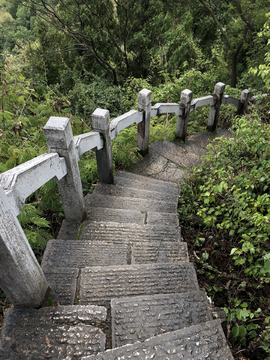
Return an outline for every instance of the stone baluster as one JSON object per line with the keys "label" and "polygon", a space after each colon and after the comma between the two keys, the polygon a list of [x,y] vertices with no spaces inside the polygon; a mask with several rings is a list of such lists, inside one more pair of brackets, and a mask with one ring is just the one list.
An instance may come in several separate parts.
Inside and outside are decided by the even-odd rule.
{"label": "stone baluster", "polygon": [[58,153],[60,157],[65,157],[67,168],[67,175],[60,180],[57,181],[59,190],[61,197],[66,221],[71,222],[80,222],[84,220],[86,216],[84,202],[81,180],[74,143],[72,130],[69,118],[59,117],[50,117],[50,118],[44,128],[45,137],[51,153]]}
{"label": "stone baluster", "polygon": [[144,89],[139,92],[138,97],[138,111],[143,111],[143,121],[138,124],[137,129],[137,146],[141,155],[144,156],[148,153],[149,149],[150,137],[150,129],[151,113],[151,109],[152,93],[150,90]]}
{"label": "stone baluster", "polygon": [[182,140],[183,141],[185,141],[186,136],[190,110],[190,106],[193,94],[191,90],[186,89],[181,92],[180,100],[180,104],[179,104],[182,114],[178,116],[177,125],[176,131],[177,129],[176,137]]}
{"label": "stone baluster", "polygon": [[220,82],[215,85],[213,98],[214,100],[214,104],[211,108],[209,114],[207,128],[208,131],[212,132],[216,130],[217,125],[219,116],[220,108],[222,103],[222,99],[226,84]]}
{"label": "stone baluster", "polygon": [[113,171],[112,150],[110,134],[110,115],[108,110],[100,109],[96,109],[92,115],[92,127],[94,131],[98,131],[103,139],[104,144],[102,149],[96,150],[96,154],[98,173],[99,181],[103,183],[109,184],[113,184],[114,181],[113,176]]}
{"label": "stone baluster", "polygon": [[0,286],[11,302],[15,305],[25,305],[33,307],[39,307],[43,305],[47,299],[50,289],[41,268],[38,263],[26,237],[17,218],[10,207],[9,201],[2,187],[0,187]]}
{"label": "stone baluster", "polygon": [[237,115],[242,115],[247,112],[247,108],[251,92],[247,89],[246,89],[241,92],[241,96],[239,104],[237,111]]}

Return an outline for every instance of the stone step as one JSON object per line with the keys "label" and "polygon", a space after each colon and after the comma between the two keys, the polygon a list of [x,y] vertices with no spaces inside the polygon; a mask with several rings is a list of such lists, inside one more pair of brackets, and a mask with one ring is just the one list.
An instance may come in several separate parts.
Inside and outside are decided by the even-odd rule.
{"label": "stone step", "polygon": [[[142,183],[140,184],[149,184],[153,186],[159,186],[167,189],[174,189],[178,190],[178,183],[174,183],[157,179],[149,178],[149,177],[133,173],[124,171],[117,171],[115,175],[116,178],[123,178],[128,179],[132,181],[138,181]],[[160,191],[158,190],[153,190],[156,191]]]}
{"label": "stone step", "polygon": [[139,199],[113,196],[107,196],[95,194],[88,194],[85,198],[85,206],[87,212],[92,209],[96,207],[101,207],[117,209],[125,209],[129,210],[132,209],[138,211],[144,212],[151,211],[155,212],[176,213],[177,211],[177,205],[175,202],[171,202],[159,201],[154,199],[150,200]]}
{"label": "stone step", "polygon": [[142,225],[145,224],[146,213],[139,211],[123,209],[115,209],[100,207],[96,207],[87,211],[87,219],[90,221],[103,221],[123,223],[134,223]]}
{"label": "stone step", "polygon": [[124,197],[141,199],[150,200],[154,199],[158,201],[162,201],[174,203],[174,201],[177,205],[179,196],[176,194],[170,195],[165,192],[157,191],[151,191],[143,189],[139,189],[117,185],[114,185],[98,183],[95,187],[94,194],[110,196],[117,196]]}
{"label": "stone step", "polygon": [[61,240],[50,240],[47,244],[42,261],[42,267],[45,271],[50,269],[59,267],[62,268],[76,268],[81,269],[85,267],[94,266],[123,265],[127,265],[130,258],[130,247],[128,242],[117,242],[113,240],[107,241],[87,241],[69,240],[65,241]]}
{"label": "stone step", "polygon": [[185,150],[180,146],[175,143],[169,142],[170,141],[165,141],[161,142],[157,141],[150,145],[151,149],[155,151],[160,155],[166,158],[181,167],[188,168],[188,169],[201,163],[200,157],[192,153],[190,153]]}
{"label": "stone step", "polygon": [[126,298],[112,299],[111,303],[112,325],[112,348],[134,343],[137,341],[144,341],[149,338],[167,332],[171,332],[182,328],[212,320],[211,312],[208,308],[209,304],[206,296],[203,291],[192,291],[192,292],[173,294],[161,294]]}
{"label": "stone step", "polygon": [[43,271],[49,273],[53,269],[55,273],[57,268],[75,268],[80,269],[93,266],[101,266],[122,265],[164,262],[188,261],[188,252],[186,243],[178,242],[153,241],[133,242],[128,240],[124,241],[119,241],[112,238],[108,241],[66,240],[68,241],[59,240],[50,240],[47,245],[41,264]]}
{"label": "stone step", "polygon": [[125,360],[132,359],[145,360],[149,359],[160,360],[174,360],[178,359],[193,360],[201,360],[205,359],[212,360],[233,360],[233,357],[227,343],[221,326],[219,320],[213,320],[201,324],[195,325],[182,329],[160,335],[150,338],[143,342],[136,342],[135,344],[127,345],[106,351],[97,355],[93,355],[81,358],[84,360],[113,360],[118,359]]}
{"label": "stone step", "polygon": [[168,226],[179,226],[179,218],[177,213],[173,214],[172,213],[154,212],[148,211],[146,214],[145,224],[150,225],[156,225],[156,224]]}
{"label": "stone step", "polygon": [[[158,213],[149,211],[145,212],[131,210],[121,209],[114,209],[108,208],[96,207],[88,211],[87,215],[88,221],[104,221],[108,222],[129,223],[133,223],[141,225],[153,225],[157,224],[167,226],[179,226],[179,221],[178,214],[166,213]],[[63,239],[59,234],[58,239]],[[73,237],[73,238],[77,238],[77,235]],[[66,236],[65,239],[68,239]],[[70,236],[69,239],[72,239]]]}
{"label": "stone step", "polygon": [[1,333],[0,342],[0,358],[13,360],[32,359],[38,360],[45,359],[79,359],[84,356],[92,354],[96,354],[105,350],[105,334],[95,325],[106,320],[107,313],[106,308],[97,306],[89,306],[68,306],[46,307],[38,310],[34,309],[20,307],[16,307],[7,311]]}
{"label": "stone step", "polygon": [[95,240],[110,241],[111,239],[126,241],[128,240],[133,242],[148,241],[174,241],[176,242],[181,241],[180,227],[176,226],[150,225],[125,224],[110,222],[92,222],[86,221],[83,226],[82,232],[81,233],[80,240]]}
{"label": "stone step", "polygon": [[51,288],[51,292],[49,296],[51,298],[54,305],[73,305],[75,301],[75,297],[77,284],[77,280],[79,275],[79,269],[70,267],[66,268],[62,268],[58,267],[56,268],[52,268],[46,267],[43,271],[48,282]]}
{"label": "stone step", "polygon": [[185,262],[180,262],[176,263],[166,263],[119,266],[97,267],[85,268],[81,270],[79,297],[79,304],[93,304],[109,306],[111,298],[144,295],[152,295],[162,293],[177,293],[198,290],[198,284],[194,267],[191,263]]}
{"label": "stone step", "polygon": [[189,261],[188,254],[187,243],[181,242],[152,241],[146,242],[135,242],[131,247],[131,264],[139,264],[162,263],[168,263],[185,261]]}
{"label": "stone step", "polygon": [[[116,185],[123,186],[127,188],[137,189],[141,189],[150,191],[154,191],[169,194],[173,196],[179,196],[180,192],[180,187],[173,184],[169,182],[165,182],[166,185],[162,184],[152,184],[151,182],[141,181],[143,180],[138,180],[137,177],[141,178],[140,177],[148,179],[144,176],[142,176],[131,173],[131,176],[119,176],[119,172],[117,172],[114,178],[114,181]],[[171,184],[174,186],[168,185],[166,184]]]}
{"label": "stone step", "polygon": [[[138,189],[142,189],[152,191],[161,192],[172,195],[173,196],[179,196],[180,192],[180,187],[173,184],[173,187],[165,186],[163,185],[153,184],[150,182],[143,182],[140,180],[136,180],[136,177],[133,179],[115,175],[114,180],[117,185],[123,186],[127,188]],[[133,175],[137,176],[141,176],[139,175],[133,174]]]}

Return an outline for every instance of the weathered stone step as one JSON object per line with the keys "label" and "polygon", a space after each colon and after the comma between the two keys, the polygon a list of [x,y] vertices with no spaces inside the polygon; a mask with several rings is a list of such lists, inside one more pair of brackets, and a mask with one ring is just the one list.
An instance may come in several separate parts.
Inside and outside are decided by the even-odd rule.
{"label": "weathered stone step", "polygon": [[86,221],[83,226],[80,238],[82,240],[102,240],[109,241],[112,239],[125,241],[129,240],[133,242],[148,241],[181,241],[180,229],[178,226],[174,226],[152,225],[124,224],[113,223],[105,222],[92,222]]}
{"label": "weathered stone step", "polygon": [[188,254],[187,243],[181,242],[152,241],[147,242],[140,242],[134,243],[131,247],[131,264],[139,264],[162,263],[169,263],[183,261],[189,261]]}
{"label": "weathered stone step", "polygon": [[138,211],[144,212],[151,211],[155,212],[176,213],[177,211],[177,205],[175,202],[171,202],[159,201],[154,199],[150,200],[138,199],[122,197],[112,196],[107,196],[95,194],[88,194],[85,198],[85,204],[87,212],[92,209],[96,207],[101,207],[119,209],[128,209],[126,210],[132,209]]}
{"label": "weathered stone step", "polygon": [[54,305],[73,305],[75,300],[76,289],[77,283],[77,279],[79,275],[79,269],[75,268],[67,267],[69,268],[51,267],[53,268],[45,267],[44,272],[45,276],[51,288],[51,292],[49,296],[51,298]]}
{"label": "weathered stone step", "polygon": [[100,207],[96,207],[87,211],[87,217],[89,221],[103,221],[123,223],[134,223],[142,225],[145,224],[146,214],[145,212],[123,209],[115,209]]}
{"label": "weathered stone step", "polygon": [[79,359],[84,356],[101,352],[105,350],[105,334],[98,328],[95,325],[106,320],[106,308],[97,306],[60,306],[56,307],[46,307],[38,310],[34,309],[18,307],[8,310],[6,314],[0,340],[0,358],[13,360],[20,359],[33,359],[37,360],[52,359]]}
{"label": "weathered stone step", "polygon": [[[142,183],[140,184],[149,184],[152,186],[157,186],[163,187],[163,191],[165,188],[168,189],[179,190],[178,185],[178,184],[166,181],[150,178],[146,176],[141,175],[123,171],[117,171],[115,175],[116,178],[123,178],[131,180],[132,182],[134,181],[138,181]],[[159,191],[160,190],[156,190],[152,189],[155,191]]]}
{"label": "weathered stone step", "polygon": [[51,271],[57,272],[56,268],[74,268],[81,269],[85,267],[97,266],[123,265],[169,262],[188,261],[187,243],[177,242],[153,241],[133,242],[129,240],[120,241],[116,239],[112,238],[108,241],[66,240],[68,241],[59,240],[50,240],[47,245],[42,261],[42,268],[47,274]]}
{"label": "weathered stone step", "polygon": [[79,304],[95,304],[108,306],[112,298],[117,298],[121,297],[167,293],[177,293],[198,290],[198,286],[195,269],[191,263],[185,262],[175,263],[135,265],[100,267],[84,268],[81,273],[80,281]]}
{"label": "weathered stone step", "polygon": [[109,241],[99,241],[95,240],[91,241],[66,240],[68,241],[58,240],[50,240],[47,244],[45,252],[42,261],[42,267],[44,270],[58,267],[63,268],[76,268],[80,269],[85,267],[94,266],[123,265],[128,264],[128,261],[130,249],[128,242],[117,242],[112,239]]}
{"label": "weathered stone step", "polygon": [[[173,196],[179,196],[180,192],[180,187],[175,185],[174,183],[168,182],[164,182],[166,183],[173,184],[173,186],[167,186],[163,185],[153,184],[150,182],[143,182],[140,180],[136,180],[136,176],[132,181],[132,179],[128,177],[119,176],[115,175],[114,180],[117,185],[123,186],[127,188],[131,188],[142,189],[152,191],[161,192],[172,195]],[[132,175],[139,176],[141,175],[132,174]]]}
{"label": "weathered stone step", "polygon": [[146,214],[146,216],[145,223],[148,225],[156,225],[156,224],[168,226],[179,226],[179,218],[177,213],[174,214],[170,213],[164,213],[160,212],[160,213],[148,211]]}
{"label": "weathered stone step", "polygon": [[173,294],[161,294],[126,298],[112,299],[111,303],[112,325],[112,346],[113,348],[128,344],[132,344],[138,341],[144,341],[149,338],[167,332],[173,331],[208,321],[213,320],[210,310],[208,308],[209,304],[206,296],[203,291],[192,291],[192,292]]}
{"label": "weathered stone step", "polygon": [[[129,223],[135,223],[141,225],[155,225],[157,224],[167,226],[179,226],[179,221],[178,214],[153,212],[150,211],[144,212],[132,210],[120,209],[102,208],[96,207],[88,211],[87,215],[88,221],[104,221],[108,222]],[[59,235],[58,237],[60,240],[61,238]],[[72,237],[69,238],[72,239]]]}
{"label": "weathered stone step", "polygon": [[178,330],[153,337],[143,342],[136,342],[135,344],[127,345],[104,352],[94,356],[83,357],[82,360],[114,360],[116,359],[127,360],[131,359],[142,360],[152,359],[157,360],[174,360],[178,359],[191,360],[201,360],[205,359],[210,360],[233,360],[233,357],[227,343],[221,326],[219,320],[213,320],[205,323],[191,326],[190,327]]}
{"label": "weathered stone step", "polygon": [[156,141],[150,145],[151,149],[155,151],[159,154],[176,164],[182,167],[186,168],[190,168],[197,165],[201,163],[200,157],[183,149],[183,147],[168,141],[163,141],[162,143],[158,141]]}
{"label": "weathered stone step", "polygon": [[172,195],[165,193],[167,192],[156,191],[152,191],[141,189],[135,189],[131,187],[127,187],[118,185],[114,185],[98,183],[95,187],[94,194],[114,196],[143,199],[150,200],[154,199],[158,201],[166,201],[177,204],[179,196],[174,194]]}

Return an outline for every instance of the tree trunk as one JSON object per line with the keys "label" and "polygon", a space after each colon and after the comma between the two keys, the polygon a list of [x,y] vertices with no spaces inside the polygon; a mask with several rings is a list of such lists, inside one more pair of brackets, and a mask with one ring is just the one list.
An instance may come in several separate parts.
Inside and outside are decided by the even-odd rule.
{"label": "tree trunk", "polygon": [[234,88],[236,87],[237,79],[236,71],[237,61],[237,57],[238,53],[234,52],[233,51],[232,57],[231,74],[231,87]]}

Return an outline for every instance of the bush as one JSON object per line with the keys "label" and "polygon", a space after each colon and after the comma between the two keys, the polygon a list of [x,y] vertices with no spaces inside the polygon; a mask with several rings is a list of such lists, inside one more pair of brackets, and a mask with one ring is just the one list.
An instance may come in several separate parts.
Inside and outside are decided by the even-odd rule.
{"label": "bush", "polygon": [[270,130],[267,124],[262,123],[258,114],[256,110],[251,114],[234,120],[233,129],[234,136],[222,140],[218,145],[209,146],[209,151],[203,164],[193,170],[192,175],[182,184],[182,192],[179,202],[179,213],[184,239],[189,242],[191,256],[195,263],[201,285],[214,299],[217,305],[223,308],[227,315],[227,323],[228,335],[235,349],[245,345],[249,356],[256,353],[256,359],[263,358],[258,347],[270,354],[269,331],[270,314],[269,310],[270,276],[270,252],[269,248],[270,222],[270,148],[269,144],[270,136]]}

